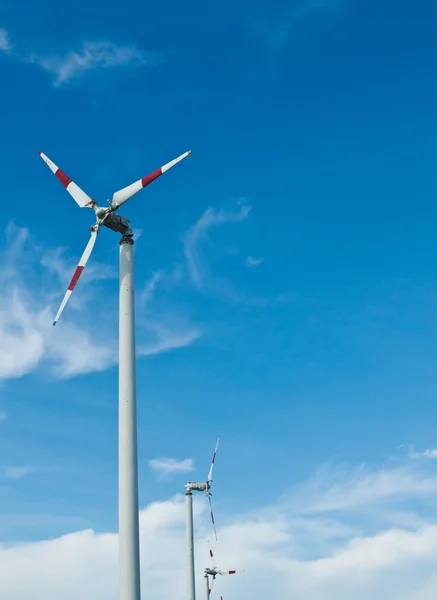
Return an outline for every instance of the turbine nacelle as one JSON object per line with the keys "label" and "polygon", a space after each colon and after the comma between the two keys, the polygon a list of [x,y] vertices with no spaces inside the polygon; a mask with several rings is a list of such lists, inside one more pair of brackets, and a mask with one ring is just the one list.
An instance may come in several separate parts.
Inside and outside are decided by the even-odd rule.
{"label": "turbine nacelle", "polygon": [[189,492],[192,491],[198,491],[200,492],[209,491],[209,487],[210,487],[208,483],[187,482],[185,486],[184,486]]}

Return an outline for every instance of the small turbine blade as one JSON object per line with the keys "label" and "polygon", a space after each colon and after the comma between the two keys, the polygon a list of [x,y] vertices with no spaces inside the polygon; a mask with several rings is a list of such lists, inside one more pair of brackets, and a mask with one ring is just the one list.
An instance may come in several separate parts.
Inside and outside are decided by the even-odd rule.
{"label": "small turbine blade", "polygon": [[124,188],[114,193],[113,196],[111,206],[116,209],[133,196],[156,179],[190,154],[192,150],[186,152],[177,158],[173,160],[139,180]]}
{"label": "small turbine blade", "polygon": [[215,461],[220,438],[218,438],[216,444],[214,453],[212,458],[211,465],[207,478],[207,479],[208,484],[211,480],[212,482],[212,477],[213,469]]}
{"label": "small turbine blade", "polygon": [[97,226],[91,233],[90,239],[84,251],[65,294],[60,307],[57,313],[54,321],[53,326],[57,323],[78,281],[90,256],[94,246],[98,231]]}
{"label": "small turbine blade", "polygon": [[63,185],[80,207],[94,208],[95,202],[91,198],[58,167],[42,152],[39,152],[40,156]]}
{"label": "small turbine blade", "polygon": [[216,541],[218,541],[216,528],[212,508],[211,498],[210,494],[207,495],[208,499],[210,508],[210,511],[211,519],[214,531]]}
{"label": "small turbine blade", "polygon": [[209,540],[207,540],[209,551],[210,558],[211,564],[213,570],[216,570],[217,565],[216,564],[212,550],[210,544]]}

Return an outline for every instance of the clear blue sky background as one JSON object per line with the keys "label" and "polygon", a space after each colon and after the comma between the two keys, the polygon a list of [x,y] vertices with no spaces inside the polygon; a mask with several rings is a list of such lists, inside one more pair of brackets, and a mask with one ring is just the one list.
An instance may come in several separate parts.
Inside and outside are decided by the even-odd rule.
{"label": "clear blue sky background", "polygon": [[[103,203],[117,190],[192,147],[193,155],[126,205],[123,212],[142,233],[136,244],[137,289],[142,291],[155,272],[168,273],[157,285],[151,318],[199,332],[187,346],[138,359],[139,442],[141,505],[183,490],[187,474],[161,481],[147,467],[149,459],[162,456],[195,460],[197,478],[206,474],[216,435],[223,436],[217,466],[217,512],[254,507],[310,475],[322,462],[378,463],[396,454],[400,443],[432,448],[436,440],[437,160],[437,47],[435,41],[437,6],[429,0],[405,1],[375,0],[174,2],[149,4],[128,0],[121,5],[95,1],[23,3],[19,12],[9,0],[0,7],[0,26],[9,36],[0,57],[0,144],[2,223],[30,229],[26,260],[34,264],[19,275],[21,292],[49,307],[46,320],[49,324],[65,290],[65,281],[50,281],[50,297],[43,297],[49,277],[40,257],[62,246],[69,274],[87,241],[93,213],[79,210],[37,155],[41,149],[86,191]],[[20,377],[5,377],[0,392],[0,407],[8,416],[0,426],[0,452],[3,467],[34,466],[26,478],[2,478],[0,532],[4,540],[56,535],[76,527],[116,530],[117,367],[68,378],[57,378],[43,360]],[[62,329],[75,322],[101,339],[116,326],[117,279],[86,281],[86,271],[74,294],[84,303],[67,310],[63,321],[43,336],[61,336],[64,344],[73,343]],[[88,43],[103,43],[147,54],[150,65],[138,65],[132,56],[119,65],[74,70],[61,82],[59,70]],[[89,264],[117,266],[116,235],[104,230]],[[193,237],[205,221],[198,221],[209,206],[227,222],[209,228],[206,239]],[[187,239],[194,240],[201,281],[196,286],[186,258]],[[230,222],[243,205],[253,207],[246,219]],[[245,266],[247,257],[263,259],[259,265]],[[13,324],[13,334],[20,337],[20,322]],[[12,237],[3,236],[6,250]],[[147,330],[139,340],[148,344]],[[140,321],[146,309],[138,307]]]}

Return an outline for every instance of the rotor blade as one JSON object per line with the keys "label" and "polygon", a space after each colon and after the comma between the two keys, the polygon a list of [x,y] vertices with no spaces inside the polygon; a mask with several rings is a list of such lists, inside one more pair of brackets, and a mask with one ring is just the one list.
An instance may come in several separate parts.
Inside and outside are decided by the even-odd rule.
{"label": "rotor blade", "polygon": [[215,570],[217,566],[215,560],[210,544],[209,540],[207,540],[209,551],[210,559],[212,567]]}
{"label": "rotor blade", "polygon": [[216,540],[217,541],[218,541],[216,528],[212,508],[211,498],[210,494],[207,494],[208,499],[210,508],[211,519],[213,527]]}
{"label": "rotor blade", "polygon": [[95,203],[89,196],[60,169],[42,152],[39,152],[40,156],[63,185],[73,198],[80,207],[85,207],[92,208]]}
{"label": "rotor blade", "polygon": [[62,301],[61,305],[57,313],[54,321],[53,326],[57,323],[72,293],[77,282],[81,275],[88,260],[90,256],[95,243],[98,231],[98,228],[92,230],[91,236],[89,241],[74,273],[70,283]]}
{"label": "rotor blade", "polygon": [[190,151],[186,152],[177,158],[171,161],[148,175],[128,186],[114,193],[113,196],[111,206],[115,209],[117,208],[133,196],[179,162],[188,156],[192,152]]}
{"label": "rotor blade", "polygon": [[220,438],[218,438],[216,444],[214,453],[212,459],[210,470],[208,474],[207,481],[208,482],[212,481],[212,477],[213,469],[215,461]]}
{"label": "rotor blade", "polygon": [[[227,571],[217,571],[218,574],[223,575],[227,575],[236,574],[237,572],[236,570],[231,570]],[[244,572],[244,570],[239,570],[238,572]]]}

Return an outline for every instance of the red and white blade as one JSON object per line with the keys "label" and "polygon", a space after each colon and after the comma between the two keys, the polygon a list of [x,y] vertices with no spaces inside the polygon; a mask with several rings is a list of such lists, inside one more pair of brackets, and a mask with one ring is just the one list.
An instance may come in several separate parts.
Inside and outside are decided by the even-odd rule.
{"label": "red and white blade", "polygon": [[[235,574],[238,572],[235,570],[231,570],[227,571],[217,571],[218,574],[223,575],[228,575]],[[242,571],[237,571],[240,572],[244,572],[244,570]]]}
{"label": "red and white blade", "polygon": [[211,497],[208,493],[208,500],[209,502],[211,519],[213,527],[216,540],[217,541],[218,541],[216,529],[213,512],[212,509]]}
{"label": "red and white blade", "polygon": [[73,198],[80,207],[87,207],[92,208],[94,203],[93,200],[56,165],[42,152],[39,152],[40,156],[63,185]]}
{"label": "red and white blade", "polygon": [[91,236],[89,241],[84,251],[66,292],[63,299],[54,321],[53,326],[57,323],[79,279],[90,256],[95,243],[98,231],[98,228],[97,228],[91,232]]}
{"label": "red and white blade", "polygon": [[213,553],[210,545],[209,540],[207,540],[209,551],[210,559],[212,567],[215,570],[217,566],[215,561]]}
{"label": "red and white blade", "polygon": [[207,481],[208,482],[212,481],[212,477],[213,469],[215,462],[216,456],[220,438],[217,439],[215,450],[212,459],[210,470],[208,474]]}
{"label": "red and white blade", "polygon": [[139,180],[128,186],[114,193],[111,204],[113,208],[117,208],[160,176],[185,158],[191,153],[191,150],[186,152],[177,158],[173,160]]}

